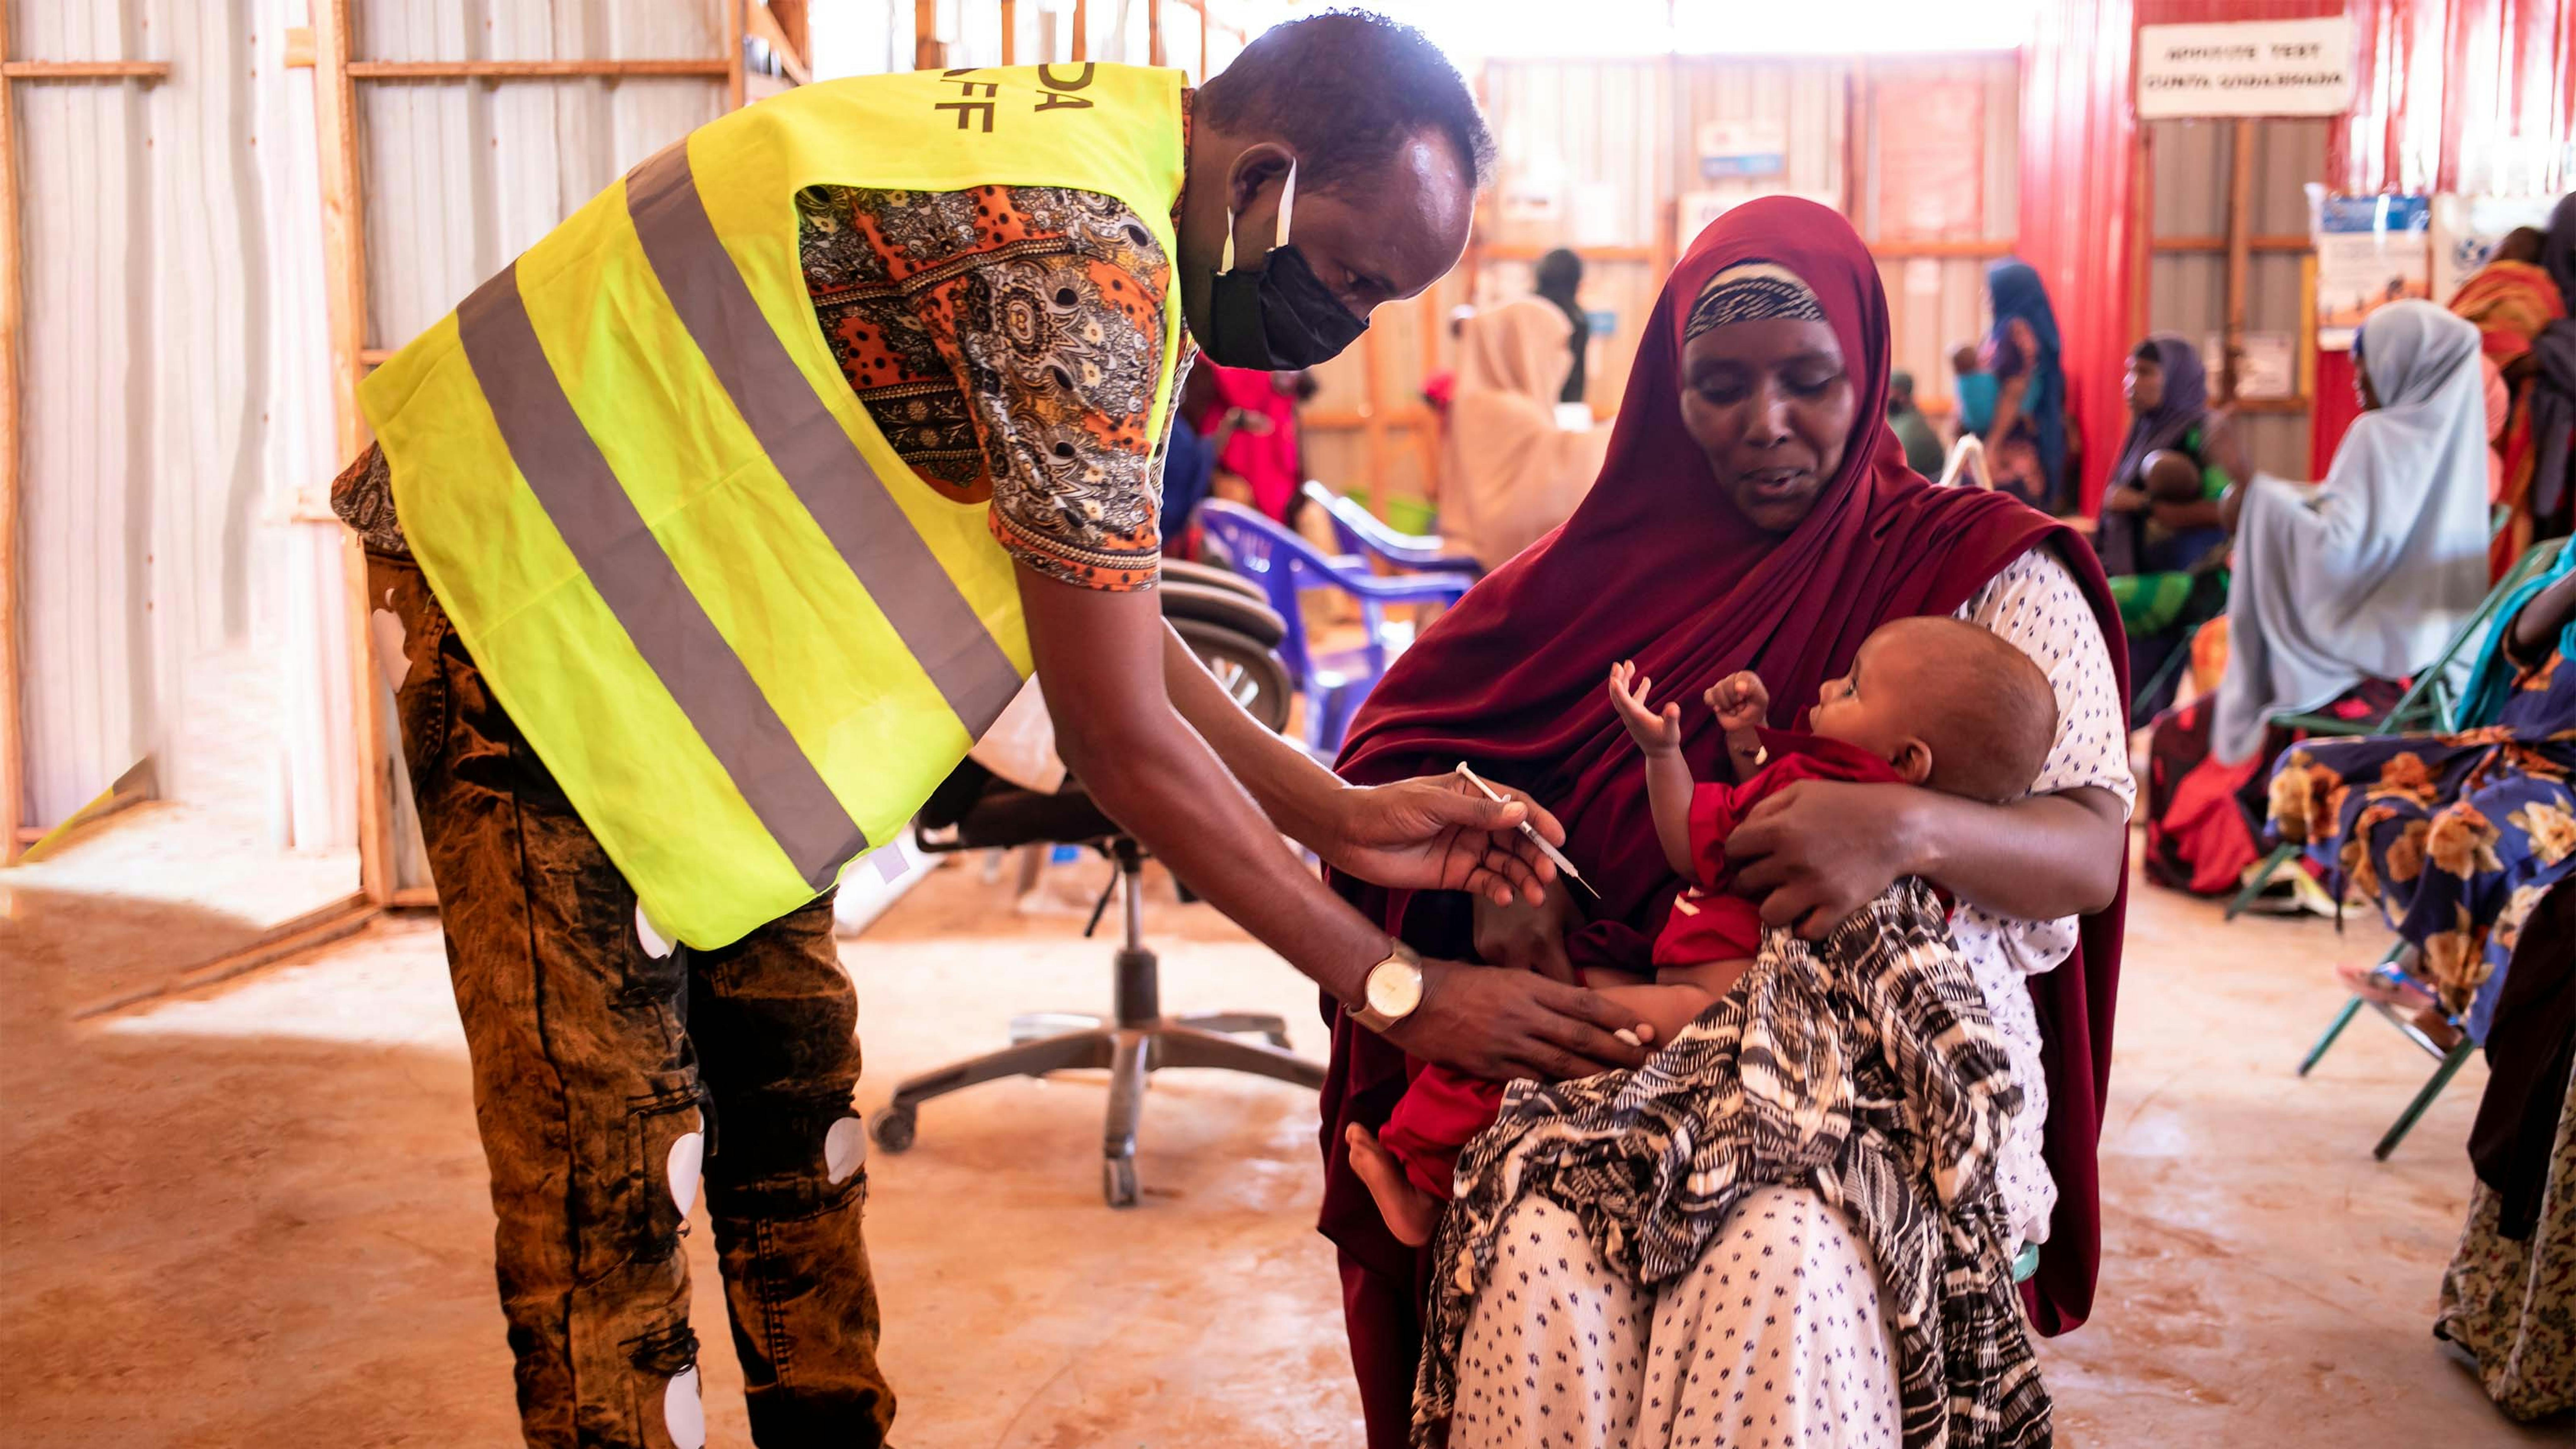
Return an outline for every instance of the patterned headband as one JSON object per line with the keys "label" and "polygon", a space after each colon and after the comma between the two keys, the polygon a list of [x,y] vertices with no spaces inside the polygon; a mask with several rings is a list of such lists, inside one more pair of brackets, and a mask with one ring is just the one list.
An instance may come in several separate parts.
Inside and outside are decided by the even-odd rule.
{"label": "patterned headband", "polygon": [[1685,329],[1685,342],[1716,326],[1739,322],[1778,319],[1824,321],[1825,313],[1815,294],[1797,274],[1775,263],[1756,260],[1731,266],[1712,278],[1695,301]]}

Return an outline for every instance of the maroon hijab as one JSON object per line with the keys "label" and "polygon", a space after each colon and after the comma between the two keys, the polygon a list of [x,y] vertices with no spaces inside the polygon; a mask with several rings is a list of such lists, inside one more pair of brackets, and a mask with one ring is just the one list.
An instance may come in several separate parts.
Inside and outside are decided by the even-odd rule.
{"label": "maroon hijab", "polygon": [[[1840,215],[1810,202],[1775,196],[1739,206],[1702,233],[1668,280],[1647,326],[1600,478],[1571,520],[1475,588],[1390,669],[1356,720],[1338,768],[1353,782],[1375,783],[1452,769],[1461,759],[1538,797],[1566,823],[1568,855],[1605,897],[1585,935],[1594,954],[1637,959],[1680,884],[1662,855],[1634,748],[1607,702],[1604,683],[1611,662],[1632,657],[1654,682],[1653,705],[1681,701],[1686,751],[1704,774],[1722,753],[1722,733],[1698,696],[1727,673],[1751,667],[1771,686],[1774,726],[1788,727],[1877,625],[1897,617],[1952,613],[2029,548],[2054,538],[2100,617],[2116,669],[2126,655],[2099,565],[2054,522],[2003,493],[1934,487],[1910,471],[1885,420],[1891,334],[1880,274],[1864,245]],[[1788,268],[1812,289],[1840,343],[1857,393],[1857,433],[1810,515],[1783,538],[1758,532],[1722,493],[1680,416],[1684,327],[1704,287],[1724,269],[1757,259]],[[2032,1308],[2043,1333],[2075,1326],[2089,1310],[2099,1240],[2094,1161],[2124,897],[2084,924],[2078,955],[2033,984],[2048,1048],[2051,1107],[2047,1149],[2061,1195]],[[1372,1344],[1400,1351],[1403,1337],[1362,1322],[1366,1291],[1349,1273],[1411,1274],[1412,1254],[1389,1239],[1340,1150],[1344,1122],[1380,1122],[1405,1080],[1403,1058],[1374,1035],[1337,1022],[1333,1072],[1325,1087],[1328,1175],[1322,1230],[1344,1248],[1346,1294],[1366,1400]],[[1466,955],[1466,907],[1458,897],[1410,899],[1344,880],[1353,901],[1428,952]]]}

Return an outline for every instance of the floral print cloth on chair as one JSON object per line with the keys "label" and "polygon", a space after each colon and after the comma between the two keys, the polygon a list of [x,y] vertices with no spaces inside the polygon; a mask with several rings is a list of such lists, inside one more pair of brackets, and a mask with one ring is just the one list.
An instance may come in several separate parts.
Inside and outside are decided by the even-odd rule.
{"label": "floral print cloth on chair", "polygon": [[2503,968],[2531,912],[2552,887],[2576,872],[2576,672],[2556,652],[2518,677],[2495,723],[2453,734],[2304,741],[2283,755],[2273,771],[2269,797],[2270,826],[2283,842],[2303,845],[2341,894],[2373,898],[2392,928],[2422,950],[2422,971],[2445,1011],[2459,1017],[2472,1040],[2484,1042]]}

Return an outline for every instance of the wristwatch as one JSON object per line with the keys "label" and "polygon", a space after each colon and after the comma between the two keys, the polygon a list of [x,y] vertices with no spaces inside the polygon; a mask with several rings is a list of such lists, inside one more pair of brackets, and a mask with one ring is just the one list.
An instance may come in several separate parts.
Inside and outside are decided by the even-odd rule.
{"label": "wristwatch", "polygon": [[1416,1010],[1423,1000],[1425,979],[1421,957],[1414,949],[1400,941],[1393,943],[1391,953],[1368,971],[1365,978],[1362,1004],[1350,1010],[1353,1018],[1360,1025],[1381,1034]]}

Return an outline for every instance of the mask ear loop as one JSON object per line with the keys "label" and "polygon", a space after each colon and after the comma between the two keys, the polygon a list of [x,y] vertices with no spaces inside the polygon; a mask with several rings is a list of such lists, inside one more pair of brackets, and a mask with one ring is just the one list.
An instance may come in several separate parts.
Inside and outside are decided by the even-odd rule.
{"label": "mask ear loop", "polygon": [[[1284,182],[1273,248],[1287,244],[1292,220],[1297,161],[1292,157],[1288,173]],[[1228,227],[1218,270],[1221,273],[1233,271],[1235,263],[1235,228],[1237,213],[1229,206],[1228,213]]]}

